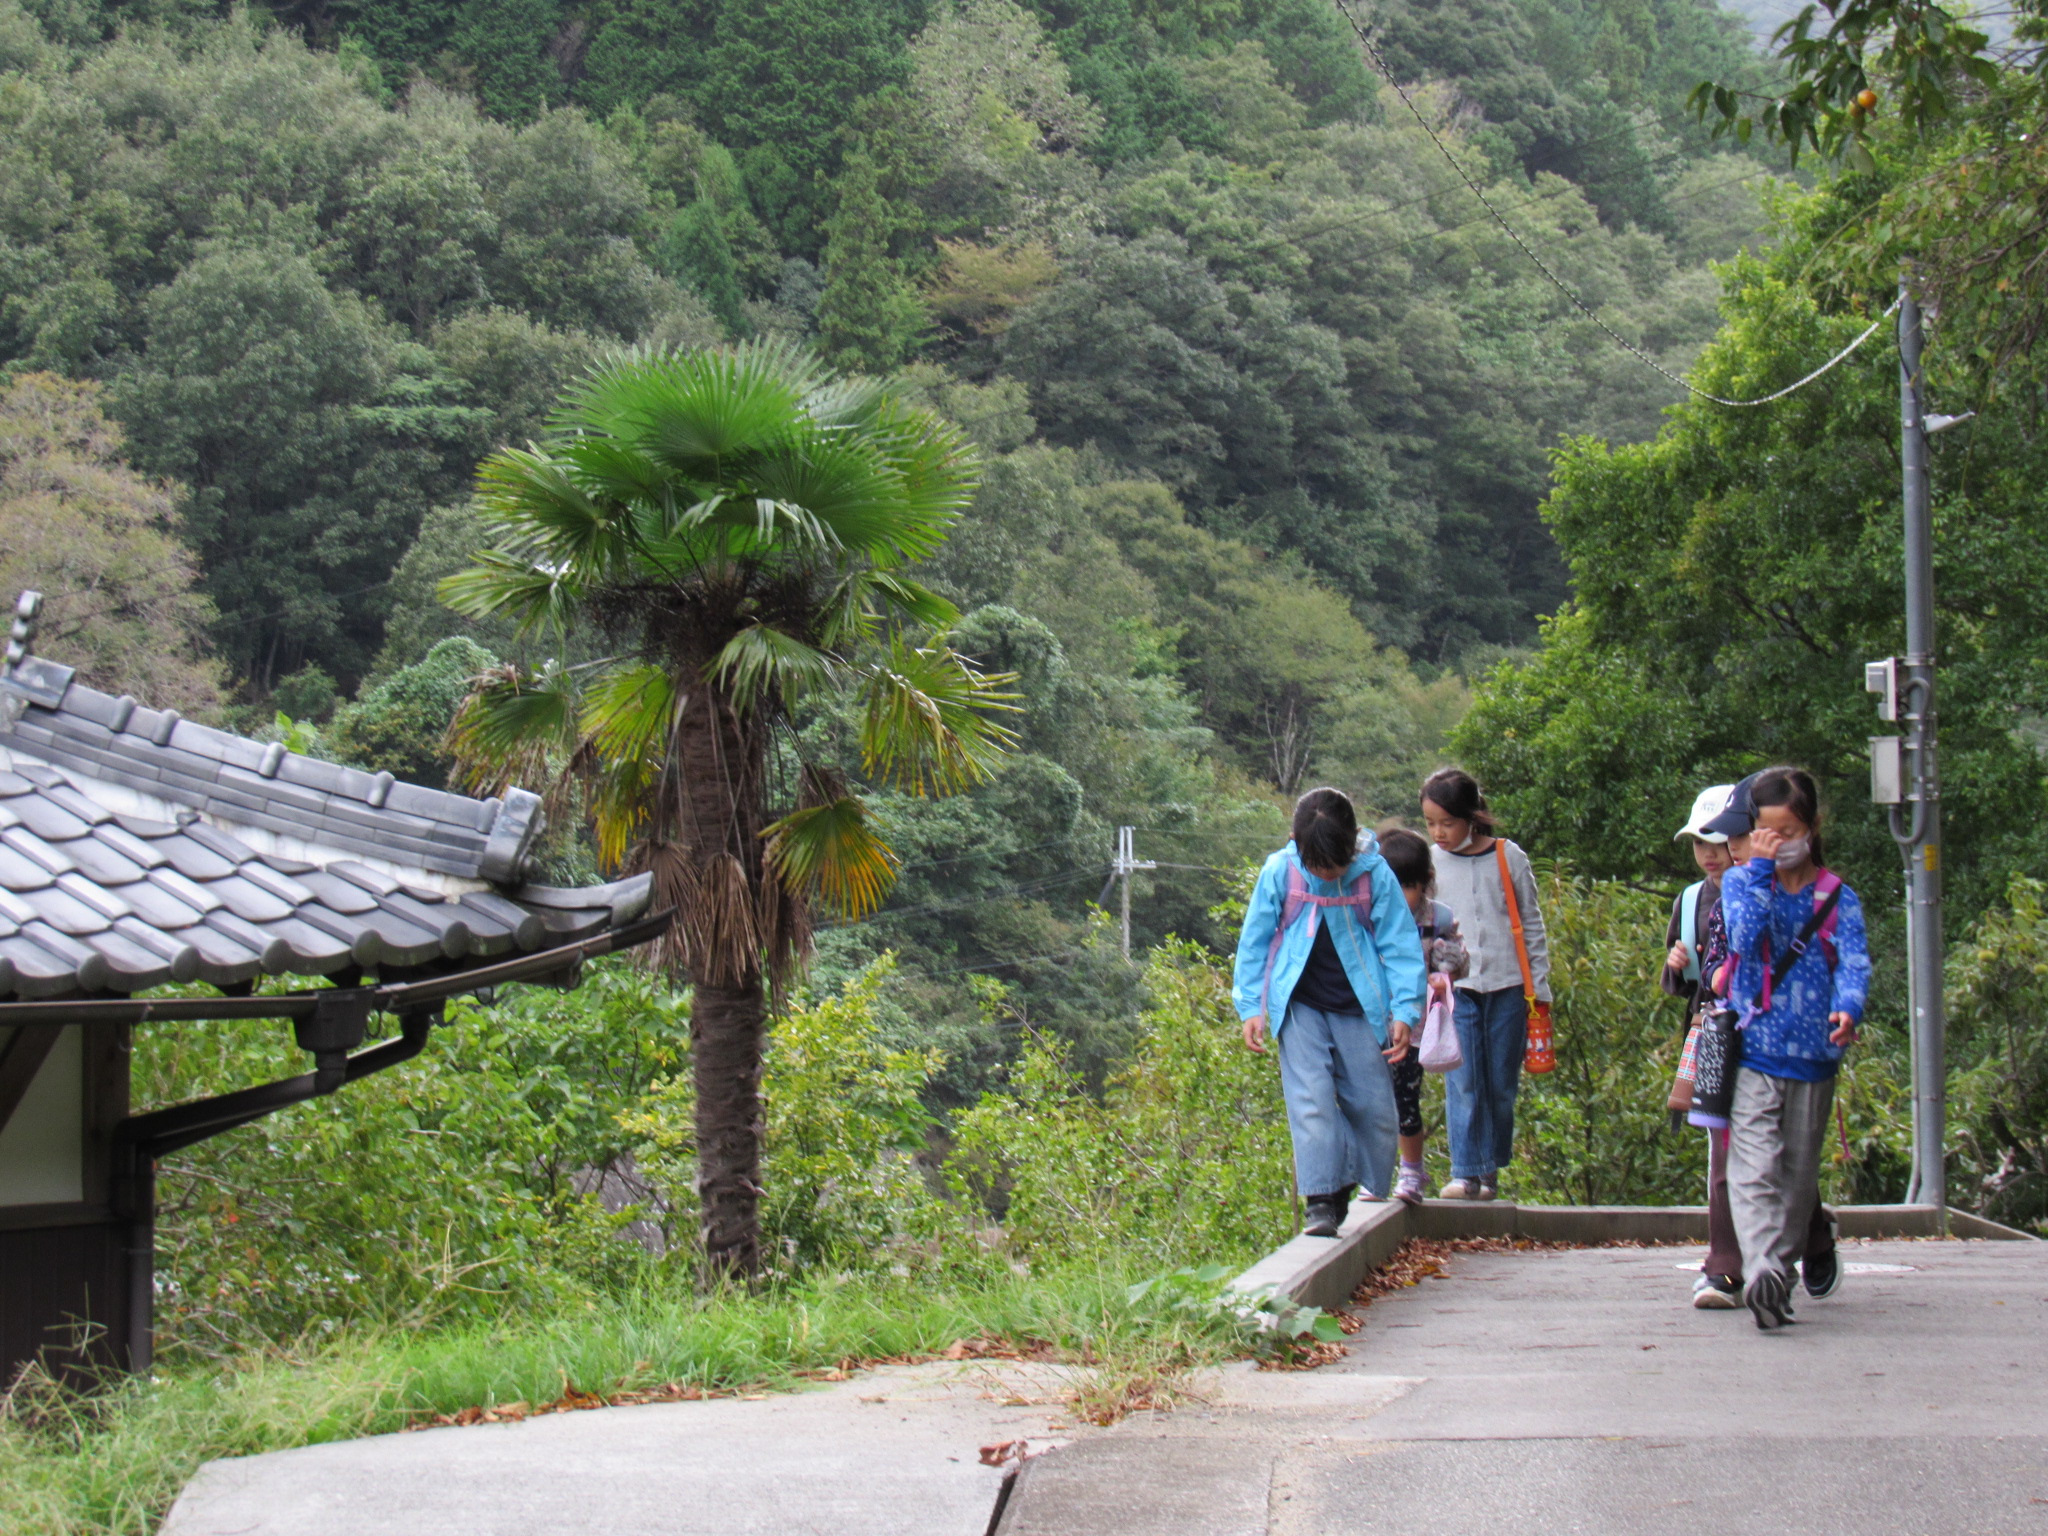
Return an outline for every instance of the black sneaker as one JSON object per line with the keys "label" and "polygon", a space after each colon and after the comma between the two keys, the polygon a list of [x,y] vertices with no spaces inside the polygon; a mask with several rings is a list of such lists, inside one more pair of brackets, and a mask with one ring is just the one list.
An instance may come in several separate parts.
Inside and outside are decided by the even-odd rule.
{"label": "black sneaker", "polygon": [[1784,1276],[1773,1270],[1763,1270],[1750,1278],[1744,1292],[1744,1300],[1755,1319],[1758,1328],[1766,1331],[1784,1326],[1790,1319],[1788,1287]]}
{"label": "black sneaker", "polygon": [[1817,1299],[1829,1296],[1838,1288],[1842,1277],[1842,1268],[1835,1240],[1839,1225],[1831,1218],[1828,1222],[1830,1241],[1826,1250],[1819,1254],[1810,1254],[1802,1261],[1801,1270],[1803,1285],[1808,1294]]}
{"label": "black sneaker", "polygon": [[1345,1207],[1333,1197],[1311,1197],[1306,1202],[1306,1218],[1303,1230],[1304,1236],[1331,1238],[1336,1237],[1345,1214]]}
{"label": "black sneaker", "polygon": [[1733,1310],[1743,1305],[1743,1292],[1739,1283],[1731,1276],[1702,1274],[1694,1284],[1692,1304],[1698,1310]]}

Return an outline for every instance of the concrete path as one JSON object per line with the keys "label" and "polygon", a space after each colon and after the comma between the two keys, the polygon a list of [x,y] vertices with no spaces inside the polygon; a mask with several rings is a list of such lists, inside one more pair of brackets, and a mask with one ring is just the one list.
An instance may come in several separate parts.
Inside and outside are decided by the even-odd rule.
{"label": "concrete path", "polygon": [[1274,1411],[1200,1410],[1126,1425],[1029,1463],[1000,1524],[1002,1536],[1333,1536],[1400,1532],[1604,1536],[1643,1532],[1784,1532],[1807,1536],[1949,1536],[2048,1533],[2048,1243],[1893,1242],[1846,1245],[1850,1273],[1834,1299],[1799,1302],[1796,1326],[1762,1335],[1745,1312],[1695,1312],[1686,1303],[1699,1249],[1616,1249],[1453,1256],[1449,1274],[1373,1304],[1342,1365],[1306,1378],[1297,1399]]}
{"label": "concrete path", "polygon": [[209,1463],[183,1492],[162,1529],[163,1536],[545,1536],[583,1532],[612,1536],[981,1536],[988,1526],[1003,1474],[978,1462],[979,1446],[1007,1439],[1045,1439],[1066,1383],[1055,1369],[999,1362],[887,1369],[822,1389],[755,1400],[720,1399],[551,1414],[515,1423],[416,1431]]}
{"label": "concrete path", "polygon": [[795,1396],[609,1409],[363,1440],[209,1464],[180,1498],[163,1536],[784,1536],[984,1536],[1001,1478],[976,1460],[980,1445],[1021,1438],[1057,1447],[1028,1462],[1000,1519],[1001,1536],[1323,1536],[1785,1532],[1801,1536],[2048,1536],[2048,1243],[1889,1242],[1847,1245],[1850,1273],[1835,1299],[1800,1302],[1796,1327],[1760,1335],[1745,1312],[1694,1312],[1687,1303],[1698,1248],[1616,1249],[1453,1256],[1449,1274],[1373,1304],[1345,1362],[1313,1373],[1207,1372],[1196,1405],[1093,1432],[1064,1422],[1060,1368],[997,1362],[894,1368]]}

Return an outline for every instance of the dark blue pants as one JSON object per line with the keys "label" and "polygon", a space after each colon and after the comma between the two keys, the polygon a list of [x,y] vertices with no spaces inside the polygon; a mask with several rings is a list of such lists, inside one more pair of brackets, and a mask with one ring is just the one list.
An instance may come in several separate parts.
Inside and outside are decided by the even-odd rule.
{"label": "dark blue pants", "polygon": [[1457,989],[1454,1019],[1464,1063],[1446,1075],[1446,1117],[1453,1178],[1493,1182],[1512,1158],[1515,1104],[1526,1046],[1527,1004],[1523,992],[1519,987],[1486,992]]}

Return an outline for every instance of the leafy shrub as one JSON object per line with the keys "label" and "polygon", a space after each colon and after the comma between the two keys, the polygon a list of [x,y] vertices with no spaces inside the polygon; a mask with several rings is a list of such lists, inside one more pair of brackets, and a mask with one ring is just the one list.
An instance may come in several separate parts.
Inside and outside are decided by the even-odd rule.
{"label": "leafy shrub", "polygon": [[[520,989],[495,1009],[460,1002],[417,1060],[173,1155],[160,1168],[159,1263],[166,1282],[157,1314],[166,1346],[214,1349],[370,1321],[416,1326],[434,1318],[495,1313],[509,1302],[542,1305],[600,1290],[643,1259],[642,1249],[611,1240],[619,1224],[576,1189],[576,1172],[617,1162],[632,1148],[616,1120],[678,1055],[687,1020],[680,1000],[643,973],[617,963],[594,966],[577,994]],[[148,1028],[137,1054],[137,1093],[145,1104],[176,1102],[304,1071],[306,1062],[284,1027],[220,1022]]]}
{"label": "leafy shrub", "polygon": [[[1154,1004],[1143,1014],[1134,1057],[1097,1098],[1086,1090],[1063,1047],[1018,1018],[1028,1037],[1005,1090],[989,1094],[959,1120],[949,1176],[955,1188],[1001,1216],[1016,1250],[1044,1262],[1113,1253],[1143,1263],[1249,1259],[1287,1231],[1291,1220],[1291,1152],[1275,1059],[1245,1051],[1231,1002],[1228,969],[1196,946],[1176,941],[1156,950],[1145,977]],[[1004,1006],[1001,990],[991,988],[991,1007]]]}
{"label": "leafy shrub", "polygon": [[[944,1065],[936,1049],[891,1049],[876,1023],[879,1000],[895,971],[893,956],[883,956],[851,979],[838,995],[807,1001],[774,1024],[764,1060],[763,1092],[766,1105],[762,1212],[764,1251],[781,1256],[785,1272],[819,1264],[854,1270],[907,1257],[906,1243],[935,1237],[944,1211],[913,1162],[931,1121],[919,1097]],[[650,1179],[672,1193],[674,1227],[694,1216],[693,1085],[686,1069],[677,1069],[656,1081],[620,1123],[650,1148],[643,1165]]]}
{"label": "leafy shrub", "polygon": [[1952,1185],[1955,1201],[2008,1224],[2048,1230],[2048,1029],[2042,1025],[2048,1009],[2048,886],[2033,878],[2014,877],[2007,888],[2008,908],[1987,913],[1965,943],[1951,948],[1948,965],[1948,1014],[1950,1022]]}

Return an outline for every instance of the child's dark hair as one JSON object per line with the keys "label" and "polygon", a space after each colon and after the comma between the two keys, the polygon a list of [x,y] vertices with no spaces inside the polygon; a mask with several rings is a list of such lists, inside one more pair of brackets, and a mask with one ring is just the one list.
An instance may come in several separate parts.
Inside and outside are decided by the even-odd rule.
{"label": "child's dark hair", "polygon": [[1343,792],[1333,788],[1323,787],[1310,790],[1298,799],[1293,815],[1292,835],[1303,864],[1313,869],[1346,869],[1356,854],[1358,842],[1358,823],[1352,802]]}
{"label": "child's dark hair", "polygon": [[1381,853],[1403,889],[1420,889],[1426,896],[1434,892],[1434,866],[1428,842],[1418,834],[1405,828],[1391,828],[1380,833],[1379,844]]}
{"label": "child's dark hair", "polygon": [[1462,769],[1446,767],[1431,774],[1423,783],[1420,794],[1422,799],[1433,803],[1450,816],[1470,823],[1477,833],[1492,833],[1496,825],[1477,780]]}
{"label": "child's dark hair", "polygon": [[1812,859],[1817,866],[1825,863],[1820,832],[1821,811],[1817,785],[1810,773],[1796,766],[1779,766],[1761,771],[1751,785],[1751,802],[1757,808],[1782,806],[1812,831]]}

